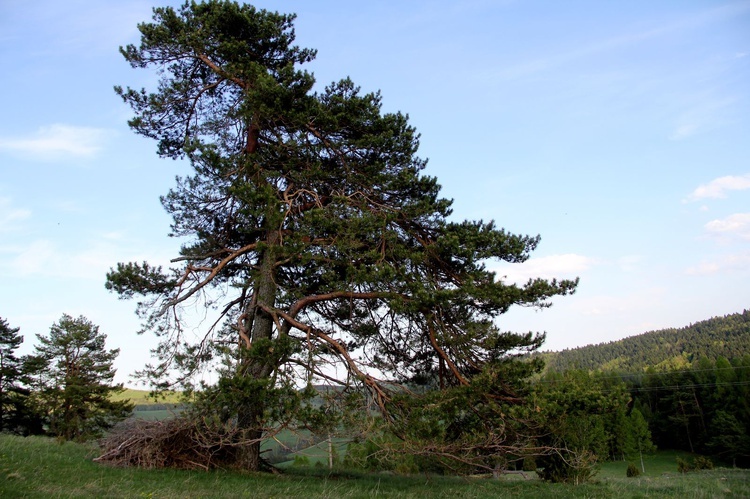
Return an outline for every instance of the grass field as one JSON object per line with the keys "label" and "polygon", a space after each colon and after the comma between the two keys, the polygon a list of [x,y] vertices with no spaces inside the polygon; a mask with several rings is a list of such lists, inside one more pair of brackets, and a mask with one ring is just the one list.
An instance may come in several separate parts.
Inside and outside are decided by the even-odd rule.
{"label": "grass field", "polygon": [[53,497],[169,498],[228,497],[333,497],[337,498],[382,497],[406,498],[429,497],[473,498],[507,497],[602,498],[668,497],[697,498],[750,497],[750,470],[719,469],[689,474],[677,474],[674,453],[663,453],[649,459],[646,463],[648,473],[638,478],[625,478],[626,463],[606,463],[594,483],[576,486],[543,483],[538,480],[524,480],[516,476],[501,479],[418,476],[398,476],[390,474],[366,474],[317,468],[300,469],[292,468],[280,475],[241,473],[224,471],[198,472],[171,470],[150,470],[106,467],[91,461],[96,454],[96,447],[71,443],[59,443],[48,438],[0,435],[0,497],[48,498]]}

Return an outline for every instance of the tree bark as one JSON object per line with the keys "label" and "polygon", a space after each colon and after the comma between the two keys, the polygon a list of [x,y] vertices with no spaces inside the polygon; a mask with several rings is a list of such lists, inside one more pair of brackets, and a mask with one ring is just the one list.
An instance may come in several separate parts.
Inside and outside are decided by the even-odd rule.
{"label": "tree bark", "polygon": [[[260,266],[255,285],[255,295],[252,306],[255,310],[249,311],[252,316],[251,342],[250,349],[254,343],[260,340],[272,338],[274,325],[273,318],[266,310],[275,306],[277,287],[274,277],[275,252],[274,248],[278,241],[278,231],[270,230],[266,239],[267,246],[262,252],[259,259]],[[260,446],[263,435],[265,401],[263,395],[253,402],[252,406],[241,408],[242,414],[238,414],[238,424],[242,431],[243,439],[238,450],[237,461],[238,467],[251,471],[259,471],[262,465],[260,454]],[[256,379],[267,378],[273,371],[275,364],[271,359],[251,356],[247,356],[243,363],[242,370],[242,375],[252,377]]]}

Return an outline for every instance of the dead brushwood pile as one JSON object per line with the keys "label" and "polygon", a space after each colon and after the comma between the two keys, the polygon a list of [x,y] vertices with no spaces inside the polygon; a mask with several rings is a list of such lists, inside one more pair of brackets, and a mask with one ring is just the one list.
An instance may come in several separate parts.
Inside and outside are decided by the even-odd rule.
{"label": "dead brushwood pile", "polygon": [[225,467],[229,463],[233,463],[238,449],[238,430],[230,426],[219,426],[208,424],[202,419],[180,416],[162,421],[149,421],[138,419],[129,419],[115,427],[100,443],[102,454],[93,461],[116,466],[131,466],[151,469],[156,468],[198,469],[206,470]]}

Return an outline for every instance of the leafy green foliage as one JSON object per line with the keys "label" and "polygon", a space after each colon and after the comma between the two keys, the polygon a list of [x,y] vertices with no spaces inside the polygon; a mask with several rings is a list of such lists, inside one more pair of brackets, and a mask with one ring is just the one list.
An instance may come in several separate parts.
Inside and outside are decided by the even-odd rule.
{"label": "leafy green foliage", "polygon": [[98,327],[82,316],[76,319],[64,314],[59,321],[51,326],[49,336],[37,335],[38,343],[35,348],[34,364],[36,369],[30,373],[38,376],[32,383],[36,403],[45,415],[49,428],[48,433],[66,440],[81,440],[96,437],[132,412],[133,404],[128,401],[112,401],[109,394],[123,390],[122,385],[112,385],[115,372],[112,365],[120,350],[105,350],[106,335],[100,333]]}

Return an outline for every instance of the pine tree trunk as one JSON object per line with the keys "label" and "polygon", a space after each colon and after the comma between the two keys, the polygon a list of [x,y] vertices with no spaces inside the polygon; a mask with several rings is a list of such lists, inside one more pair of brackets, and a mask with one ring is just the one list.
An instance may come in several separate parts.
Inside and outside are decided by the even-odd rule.
{"label": "pine tree trunk", "polygon": [[[268,246],[260,257],[260,267],[256,281],[251,337],[253,343],[265,339],[270,339],[273,334],[274,323],[273,318],[260,306],[274,307],[277,291],[273,273],[275,261],[273,247],[278,242],[278,232],[270,231],[266,240]],[[243,443],[238,451],[236,466],[249,471],[259,471],[262,464],[260,453],[261,441],[263,433],[265,402],[262,396],[257,400],[253,401],[253,406],[244,408],[244,414],[238,415],[238,424],[247,443]],[[267,378],[273,371],[276,366],[270,359],[252,357],[247,359],[243,370],[244,376],[250,376],[256,379]]]}
{"label": "pine tree trunk", "polygon": [[260,471],[261,469],[262,462],[260,453],[262,432],[258,430],[250,430],[245,433],[246,438],[251,442],[241,446],[238,450],[235,463],[238,468],[247,471]]}
{"label": "pine tree trunk", "polygon": [[[260,267],[256,282],[255,308],[251,338],[253,342],[264,339],[271,339],[273,332],[274,322],[272,317],[260,307],[274,307],[275,303],[277,288],[274,277],[274,266],[275,262],[274,247],[278,242],[279,235],[277,231],[270,231],[266,240],[267,246],[260,257]],[[275,367],[269,359],[260,359],[252,362],[254,365],[249,366],[252,375],[256,377],[268,377]]]}

